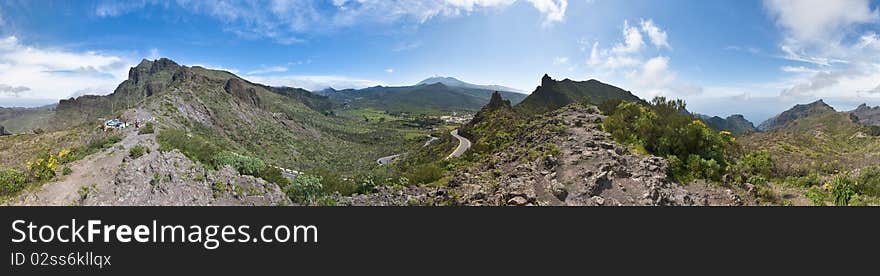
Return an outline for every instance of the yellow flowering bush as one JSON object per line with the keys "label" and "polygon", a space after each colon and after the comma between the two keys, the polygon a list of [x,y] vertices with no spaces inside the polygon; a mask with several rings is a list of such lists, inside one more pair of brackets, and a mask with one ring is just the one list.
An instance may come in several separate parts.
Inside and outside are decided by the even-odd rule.
{"label": "yellow flowering bush", "polygon": [[51,179],[55,176],[55,172],[58,167],[58,159],[55,155],[48,153],[43,153],[33,160],[26,163],[27,167],[28,176],[33,179],[39,181],[46,181]]}

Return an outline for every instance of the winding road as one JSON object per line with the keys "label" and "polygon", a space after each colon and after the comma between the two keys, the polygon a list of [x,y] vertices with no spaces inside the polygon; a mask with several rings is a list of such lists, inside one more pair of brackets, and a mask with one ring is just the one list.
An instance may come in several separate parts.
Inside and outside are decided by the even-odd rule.
{"label": "winding road", "polygon": [[445,159],[450,159],[459,157],[463,154],[470,148],[472,144],[470,140],[459,135],[458,134],[458,129],[456,129],[449,133],[451,134],[451,135],[459,140],[459,144],[457,148]]}
{"label": "winding road", "polygon": [[[467,151],[471,147],[472,143],[468,139],[458,135],[458,128],[450,132],[451,135],[459,140],[459,144],[455,150],[451,154],[445,158],[446,160],[459,157]],[[381,166],[386,165],[390,163],[395,159],[404,154],[397,154],[393,155],[384,157],[377,159],[377,164]],[[433,142],[440,139],[436,137],[430,137],[428,141],[422,147],[426,147]]]}
{"label": "winding road", "polygon": [[390,163],[396,158],[400,156],[402,154],[395,154],[397,155],[388,156],[377,159],[377,164],[382,165],[386,165]]}

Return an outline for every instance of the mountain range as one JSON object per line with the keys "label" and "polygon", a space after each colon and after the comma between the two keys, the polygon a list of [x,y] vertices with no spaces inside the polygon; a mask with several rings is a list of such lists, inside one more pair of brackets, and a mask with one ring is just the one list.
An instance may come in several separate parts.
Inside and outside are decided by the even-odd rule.
{"label": "mountain range", "polygon": [[499,85],[478,85],[465,82],[452,77],[435,76],[435,77],[428,78],[416,84],[417,85],[427,85],[439,83],[443,84],[447,86],[454,87],[477,89],[482,90],[489,90],[503,92],[509,92],[524,93],[523,91],[513,88],[503,86]]}
{"label": "mountain range", "polygon": [[378,86],[361,89],[350,89],[342,90],[326,89],[319,92],[335,101],[356,108],[372,108],[397,113],[403,112],[420,114],[456,111],[477,111],[488,102],[493,92],[499,91],[503,97],[515,103],[522,101],[528,95],[501,89],[508,89],[500,86],[489,86],[469,84],[453,78],[429,78],[416,85],[410,86],[390,87]]}
{"label": "mountain range", "polygon": [[[0,131],[18,133],[0,138],[0,166],[25,171],[25,164],[46,153],[78,156],[60,163],[74,171],[68,176],[58,176],[37,184],[50,188],[35,190],[36,197],[20,197],[17,204],[61,205],[75,199],[77,204],[190,205],[251,205],[318,204],[311,200],[305,202],[281,175],[318,175],[322,198],[339,204],[368,205],[742,205],[767,203],[766,193],[781,194],[771,202],[782,205],[782,197],[804,201],[804,195],[785,190],[769,192],[749,185],[728,186],[679,183],[667,177],[676,156],[652,156],[642,147],[625,144],[605,131],[604,121],[613,116],[600,109],[606,103],[630,102],[640,104],[628,111],[649,112],[652,104],[623,89],[597,81],[556,80],[545,74],[540,85],[529,95],[465,83],[452,78],[431,78],[412,86],[320,91],[315,93],[298,88],[269,86],[251,82],[225,71],[180,65],[168,59],[144,60],[129,70],[128,77],[109,96],[83,96],[59,101],[57,106],[29,109],[0,109],[0,123],[11,126]],[[690,128],[671,129],[662,135],[728,137],[708,129],[731,131],[737,138],[695,141],[690,147],[721,140],[739,144],[747,152],[767,151],[777,163],[772,171],[781,176],[801,176],[813,172],[834,174],[880,163],[880,127],[875,126],[880,109],[863,105],[853,111],[839,112],[821,101],[795,106],[756,127],[742,116],[709,117],[676,110],[651,116],[672,116]],[[453,111],[476,111],[472,121],[459,125],[399,113],[435,115]],[[105,121],[112,119],[156,125],[155,133],[123,129],[106,131]],[[445,160],[451,151],[465,144],[474,143],[460,160]],[[376,158],[399,155],[399,160],[379,167]],[[702,160],[690,158],[686,161],[700,166]],[[77,195],[84,188],[90,196]],[[453,138],[456,128],[462,137]]]}

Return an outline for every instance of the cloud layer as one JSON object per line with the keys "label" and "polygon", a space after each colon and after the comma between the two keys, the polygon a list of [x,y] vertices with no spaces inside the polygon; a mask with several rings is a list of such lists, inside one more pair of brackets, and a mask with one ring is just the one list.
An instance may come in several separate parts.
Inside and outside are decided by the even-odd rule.
{"label": "cloud layer", "polygon": [[[482,11],[507,7],[517,2],[517,0],[334,0],[330,1],[312,0],[271,0],[251,1],[237,0],[215,1],[179,0],[172,2],[149,0],[128,2],[107,1],[95,7],[95,15],[102,17],[116,17],[149,6],[169,8],[182,8],[190,12],[208,15],[223,22],[226,30],[247,38],[270,38],[282,44],[286,44],[302,42],[307,34],[331,31],[335,29],[367,24],[384,24],[401,23],[420,24],[439,17],[454,17]],[[568,0],[525,0],[545,17],[544,24],[564,21]]]}
{"label": "cloud layer", "polygon": [[133,61],[122,57],[90,51],[84,52],[77,52],[60,49],[33,47],[21,44],[17,37],[11,36],[4,38],[0,38],[0,98],[60,99],[73,95],[77,91],[100,91],[104,93],[112,92],[119,83],[127,77],[127,72]]}
{"label": "cloud layer", "polygon": [[[605,78],[613,79],[624,78],[626,86],[645,97],[662,96],[681,97],[701,94],[704,90],[700,86],[679,81],[677,74],[670,66],[670,58],[662,52],[671,51],[672,47],[668,41],[668,33],[650,19],[642,19],[639,24],[633,25],[627,20],[623,21],[622,36],[622,41],[616,43],[610,48],[602,48],[598,41],[592,44],[587,64],[592,68],[592,74]],[[654,46],[653,50],[648,45]]]}
{"label": "cloud layer", "polygon": [[782,37],[779,48],[783,58],[804,64],[797,66],[785,66],[780,69],[789,75],[786,81],[790,85],[779,93],[783,97],[806,101],[818,98],[848,98],[855,100],[869,95],[860,94],[859,91],[868,91],[880,83],[880,42],[876,33],[869,28],[865,30],[863,26],[880,23],[880,11],[871,9],[871,3],[867,0],[842,0],[834,1],[812,0],[765,0],[764,4],[770,16],[781,29]]}

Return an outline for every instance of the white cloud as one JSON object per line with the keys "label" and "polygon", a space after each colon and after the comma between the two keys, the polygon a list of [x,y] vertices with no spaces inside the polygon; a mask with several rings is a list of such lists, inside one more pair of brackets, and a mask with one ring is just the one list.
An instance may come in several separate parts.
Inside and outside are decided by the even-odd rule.
{"label": "white cloud", "polygon": [[545,15],[545,25],[555,22],[559,22],[563,21],[566,11],[568,5],[567,0],[527,0],[531,2],[538,11]]}
{"label": "white cloud", "polygon": [[618,44],[612,48],[612,52],[619,54],[629,54],[636,53],[640,51],[644,45],[644,42],[641,33],[637,27],[631,27],[626,19],[624,22],[623,36],[624,34],[624,41],[622,44]]}
{"label": "white cloud", "polygon": [[567,57],[555,57],[553,63],[555,65],[561,65],[568,64],[569,60],[569,58]]}
{"label": "white cloud", "polygon": [[390,68],[386,69],[384,71],[389,74],[390,74],[394,73],[394,69]]}
{"label": "white cloud", "polygon": [[[96,91],[100,91],[104,94],[112,92],[119,83],[127,78],[130,66],[136,63],[136,59],[123,57],[92,51],[86,51],[80,52],[54,48],[33,47],[22,44],[15,35],[0,39],[0,83],[13,88],[14,93],[7,92],[0,94],[0,97],[16,97],[26,99],[59,99],[68,97],[76,92],[87,88]],[[24,87],[29,89],[20,89]]]}
{"label": "white cloud", "polygon": [[[670,57],[659,55],[649,55],[646,50],[643,35],[647,35],[653,44],[660,50],[671,50],[672,46],[667,42],[667,33],[659,27],[650,19],[643,19],[638,26],[631,26],[627,20],[623,22],[622,42],[617,43],[610,49],[602,49],[597,41],[593,43],[587,63],[592,68],[592,74],[612,79],[623,77],[625,86],[633,88],[636,93],[646,97],[660,96],[660,95],[673,97],[690,96],[702,94],[704,90],[701,86],[684,82],[678,79],[677,72],[670,67]],[[583,45],[587,43],[579,42]]]}
{"label": "white cloud", "polygon": [[325,75],[290,75],[288,76],[248,76],[247,79],[254,82],[275,86],[284,86],[302,88],[311,91],[321,90],[330,87],[337,89],[347,89],[352,88],[356,89],[370,87],[380,85],[384,85],[382,82],[378,81],[341,76]]}
{"label": "white cloud", "polygon": [[[421,24],[438,17],[455,17],[510,6],[518,0],[409,0],[405,1],[377,0],[335,0],[328,3],[322,0],[275,0],[247,1],[243,0],[211,1],[179,0],[172,2],[149,0],[127,2],[104,2],[96,7],[95,14],[101,17],[116,17],[149,6],[157,6],[167,8],[182,8],[191,12],[208,15],[222,21],[226,30],[246,38],[269,38],[284,44],[298,43],[305,40],[303,33],[320,33],[330,30],[368,24],[389,24],[402,22]],[[526,0],[545,17],[544,24],[563,21],[568,3],[568,0]]]}
{"label": "white cloud", "polygon": [[159,50],[155,48],[151,48],[149,51],[148,57],[146,58],[153,60],[159,59],[161,56],[161,54]]}
{"label": "white cloud", "polygon": [[623,69],[635,67],[639,66],[643,62],[641,60],[631,56],[617,56],[613,55],[608,57],[603,66],[609,69],[619,69],[623,68]]}
{"label": "white cloud", "polygon": [[880,94],[880,86],[879,84],[876,88],[866,91],[867,93],[872,94]]}
{"label": "white cloud", "polygon": [[599,48],[599,42],[595,42],[592,47],[588,61],[588,65],[593,66],[599,65],[601,62],[601,56]]}
{"label": "white cloud", "polygon": [[675,74],[669,71],[669,57],[659,56],[650,59],[643,64],[641,72],[638,74],[637,83],[642,87],[667,87],[675,78]]}
{"label": "white cloud", "polygon": [[880,20],[880,12],[870,9],[870,0],[837,0],[833,1],[823,0],[764,0],[765,5],[778,24],[785,29],[792,38],[800,41],[813,42],[826,42],[830,40],[837,40],[855,24],[875,22]]}
{"label": "white cloud", "polygon": [[30,89],[30,88],[22,86],[12,86],[4,84],[0,84],[0,96],[12,97],[16,97],[16,98],[20,96],[20,93],[31,90]]}
{"label": "white cloud", "polygon": [[783,66],[782,68],[781,66],[781,71],[789,73],[818,73],[819,71],[815,69],[811,68],[808,68],[804,66]]}
{"label": "white cloud", "polygon": [[853,101],[865,100],[858,97],[866,96],[858,91],[869,91],[876,86],[876,80],[880,78],[880,39],[875,32],[861,27],[880,23],[880,11],[871,8],[871,2],[867,0],[843,0],[833,1],[811,0],[765,0],[764,4],[770,16],[780,28],[782,37],[779,47],[783,58],[803,63],[807,66],[785,66],[780,69],[789,74],[783,81],[787,86],[780,90],[780,95],[790,100],[811,101],[817,98],[827,98],[849,99]]}
{"label": "white cloud", "polygon": [[412,42],[409,42],[399,43],[391,50],[394,52],[402,52],[414,50],[419,48],[424,44],[420,41],[416,41]]}
{"label": "white cloud", "polygon": [[247,72],[246,74],[249,75],[260,75],[278,73],[287,72],[289,68],[282,66],[270,66],[268,67],[262,67],[259,69]]}
{"label": "white cloud", "polygon": [[671,47],[667,41],[667,33],[654,24],[652,20],[641,20],[641,23],[640,23],[642,31],[646,33],[650,39],[653,45],[659,48],[671,49]]}

